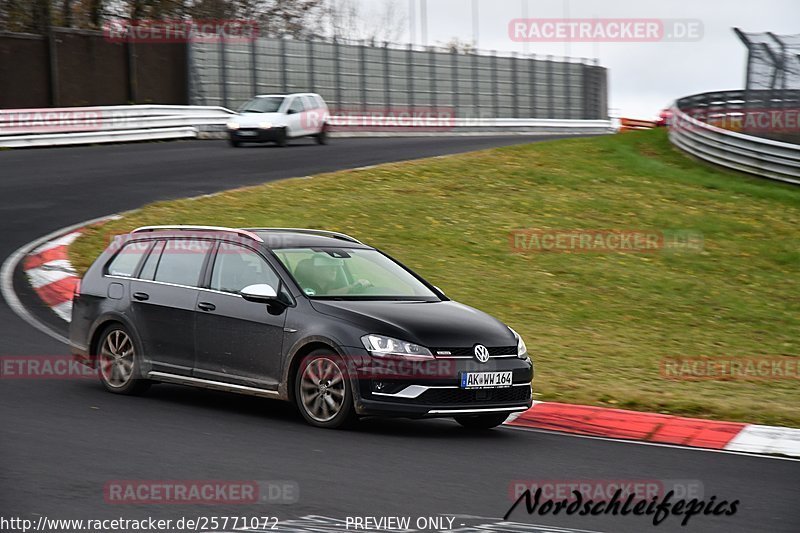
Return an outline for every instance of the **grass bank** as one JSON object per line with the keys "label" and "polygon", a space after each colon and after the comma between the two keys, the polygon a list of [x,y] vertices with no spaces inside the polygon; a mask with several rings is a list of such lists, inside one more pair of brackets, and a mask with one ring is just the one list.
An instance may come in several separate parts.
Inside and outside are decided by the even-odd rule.
{"label": "grass bank", "polygon": [[[537,364],[536,398],[734,420],[800,426],[800,379],[670,381],[662,376],[661,361],[674,357],[800,356],[800,189],[711,168],[690,159],[673,149],[662,130],[514,146],[466,154],[293,179],[197,199],[154,203],[79,238],[70,249],[71,260],[84,270],[107,242],[105,235],[148,224],[183,223],[236,226],[316,227],[347,232],[392,254],[442,288],[452,298],[487,311],[511,325],[524,336]],[[508,233],[519,228],[689,230],[703,236],[703,249],[643,254],[621,253],[512,253]]]}

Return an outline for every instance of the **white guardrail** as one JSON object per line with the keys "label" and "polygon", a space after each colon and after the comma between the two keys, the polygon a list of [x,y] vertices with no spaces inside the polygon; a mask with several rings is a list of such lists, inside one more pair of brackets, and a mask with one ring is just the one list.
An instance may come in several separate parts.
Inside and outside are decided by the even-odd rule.
{"label": "white guardrail", "polygon": [[681,111],[677,105],[673,105],[668,136],[674,145],[697,158],[731,169],[800,186],[800,145],[747,135],[717,127],[698,120]]}
{"label": "white guardrail", "polygon": [[[99,143],[224,136],[224,124],[236,113],[221,106],[131,105],[60,108],[0,110],[0,147],[12,148],[57,146]],[[610,133],[612,129],[610,120],[589,120],[490,118],[445,118],[415,122],[396,117],[364,116],[330,116],[334,136],[369,136],[438,135],[504,133],[556,133],[595,134]]]}

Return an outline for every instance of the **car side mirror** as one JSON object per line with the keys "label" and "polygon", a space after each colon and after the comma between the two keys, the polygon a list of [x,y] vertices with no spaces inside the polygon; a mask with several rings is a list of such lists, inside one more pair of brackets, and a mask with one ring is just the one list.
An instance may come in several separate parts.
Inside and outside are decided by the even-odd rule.
{"label": "car side mirror", "polygon": [[445,294],[439,287],[434,285],[433,287],[440,293],[444,295]]}
{"label": "car side mirror", "polygon": [[288,109],[286,113],[287,115],[291,115],[296,113],[296,111],[292,109]]}
{"label": "car side mirror", "polygon": [[239,292],[243,299],[251,302],[268,304],[277,301],[278,297],[275,289],[268,284],[256,284],[245,287]]}

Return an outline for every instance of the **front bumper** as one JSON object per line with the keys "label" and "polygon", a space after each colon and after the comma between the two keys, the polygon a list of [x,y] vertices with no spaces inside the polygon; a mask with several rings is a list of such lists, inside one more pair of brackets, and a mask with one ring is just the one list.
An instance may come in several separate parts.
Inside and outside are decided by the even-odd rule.
{"label": "front bumper", "polygon": [[280,140],[284,133],[284,128],[273,127],[269,129],[253,128],[242,128],[235,130],[228,129],[229,139],[240,142],[268,142]]}
{"label": "front bumper", "polygon": [[[532,392],[531,383],[534,373],[532,362],[515,357],[493,358],[483,364],[471,359],[438,358],[428,361],[413,363],[381,360],[367,356],[350,376],[355,390],[355,406],[357,414],[417,418],[438,417],[505,412],[509,413],[527,410],[532,404]],[[512,372],[512,386],[502,388],[466,389],[460,387],[462,372],[498,372]]]}

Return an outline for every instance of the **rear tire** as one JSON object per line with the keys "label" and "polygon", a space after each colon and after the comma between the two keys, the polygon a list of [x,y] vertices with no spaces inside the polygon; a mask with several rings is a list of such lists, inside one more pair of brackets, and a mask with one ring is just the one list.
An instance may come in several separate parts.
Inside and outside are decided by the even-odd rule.
{"label": "rear tire", "polygon": [[108,391],[116,394],[135,395],[145,392],[151,385],[149,381],[142,378],[140,371],[140,350],[132,334],[122,324],[112,324],[104,330],[97,345],[98,373],[101,382]]}
{"label": "rear tire", "polygon": [[493,413],[488,414],[465,416],[460,416],[454,417],[457,422],[464,427],[471,430],[487,430],[498,426],[505,422],[509,415],[506,413]]}
{"label": "rear tire", "polygon": [[353,403],[353,390],[346,373],[344,364],[340,357],[334,354],[333,350],[318,349],[303,357],[295,377],[294,397],[297,408],[308,423],[318,427],[332,429],[349,427],[357,420]]}

